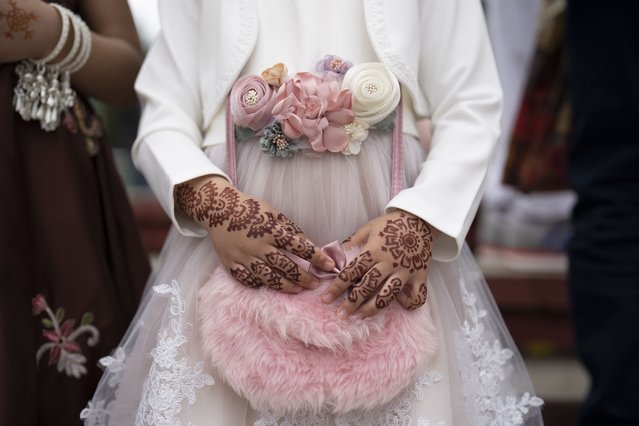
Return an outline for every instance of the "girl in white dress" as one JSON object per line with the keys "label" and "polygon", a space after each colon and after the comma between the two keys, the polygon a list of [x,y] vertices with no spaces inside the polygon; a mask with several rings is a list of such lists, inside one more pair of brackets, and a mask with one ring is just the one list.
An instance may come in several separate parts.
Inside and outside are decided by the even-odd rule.
{"label": "girl in white dress", "polygon": [[[527,372],[478,268],[463,241],[478,206],[487,165],[498,136],[501,94],[478,0],[258,0],[161,2],[162,32],[148,56],[136,86],[145,108],[133,157],[174,223],[137,315],[121,345],[101,362],[106,371],[95,396],[81,415],[91,425],[540,425],[542,400],[534,396]],[[321,246],[353,235],[345,245],[356,251],[356,259],[317,294],[341,320],[374,318],[391,308],[428,310],[434,328],[432,352],[410,385],[383,405],[338,413],[329,405],[319,410],[274,410],[239,395],[210,360],[210,349],[202,335],[202,292],[217,288],[211,276],[220,264],[243,284],[271,292],[296,293],[312,291],[314,278],[298,267],[283,268],[273,257],[296,254],[325,271],[335,266]],[[319,111],[290,95],[311,80],[324,88],[323,81],[335,81],[340,91]],[[399,111],[403,152],[394,149],[393,133],[383,128]],[[430,146],[421,145],[416,122],[427,117],[433,122]],[[388,239],[388,225],[402,226],[409,238]],[[254,109],[272,89],[273,103],[255,115]],[[245,231],[266,222],[269,230],[253,235]],[[233,120],[238,141],[231,151],[224,142],[233,136]],[[262,78],[267,82],[259,89],[245,83]],[[390,198],[398,181],[397,169],[404,190]],[[372,80],[358,79],[355,71],[362,70]],[[418,254],[403,262],[409,250]],[[385,94],[369,102],[367,95]]]}

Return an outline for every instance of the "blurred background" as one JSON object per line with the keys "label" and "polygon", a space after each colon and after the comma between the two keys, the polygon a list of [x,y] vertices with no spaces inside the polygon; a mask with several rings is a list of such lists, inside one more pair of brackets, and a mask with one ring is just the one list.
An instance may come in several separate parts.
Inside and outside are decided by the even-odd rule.
{"label": "blurred background", "polygon": [[[547,426],[577,426],[579,405],[588,391],[588,377],[576,357],[571,325],[566,282],[567,263],[565,247],[570,231],[570,213],[576,197],[567,188],[565,159],[570,131],[570,112],[564,39],[565,0],[483,0],[487,23],[504,92],[504,112],[502,122],[502,138],[489,173],[485,197],[468,239],[513,336],[525,357],[536,391],[546,402],[543,415]],[[97,105],[104,119],[118,168],[126,184],[147,250],[153,258],[160,250],[170,223],[141,176],[134,169],[128,153],[136,135],[139,111],[135,109],[109,109]],[[143,45],[148,48],[159,30],[156,0],[131,0],[130,4]]]}

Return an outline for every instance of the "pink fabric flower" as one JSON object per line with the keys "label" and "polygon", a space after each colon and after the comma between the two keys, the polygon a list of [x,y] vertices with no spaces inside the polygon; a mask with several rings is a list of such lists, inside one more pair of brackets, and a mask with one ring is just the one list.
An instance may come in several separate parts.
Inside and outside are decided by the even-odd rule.
{"label": "pink fabric flower", "polygon": [[307,137],[313,150],[320,152],[327,150],[333,152],[341,152],[348,144],[349,138],[343,126],[352,122],[355,116],[352,110],[352,96],[350,90],[340,90],[336,75],[328,73],[323,76],[305,72],[301,72],[296,74],[279,88],[276,95],[276,103],[272,111],[273,115],[280,124],[285,135],[291,139],[297,139],[303,136]]}
{"label": "pink fabric flower", "polygon": [[275,102],[275,93],[266,81],[261,77],[254,75],[247,75],[237,80],[232,89],[230,98],[231,112],[236,125],[249,128],[256,131],[268,125],[272,120],[271,112]]}
{"label": "pink fabric flower", "polygon": [[32,311],[33,315],[38,315],[44,311],[45,311],[48,306],[47,302],[42,294],[37,294],[32,300]]}

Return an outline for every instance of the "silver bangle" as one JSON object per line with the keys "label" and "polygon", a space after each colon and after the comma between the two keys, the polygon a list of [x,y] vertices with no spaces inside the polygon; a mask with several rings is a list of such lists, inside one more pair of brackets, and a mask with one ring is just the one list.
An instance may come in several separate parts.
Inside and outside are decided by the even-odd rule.
{"label": "silver bangle", "polygon": [[[62,18],[62,30],[60,38],[53,51],[42,60],[24,60],[16,66],[15,71],[19,78],[15,88],[13,102],[15,111],[26,121],[33,120],[40,121],[41,128],[46,131],[53,131],[59,126],[63,113],[75,103],[76,94],[70,84],[70,74],[77,71],[85,65],[90,55],[92,45],[91,32],[86,23],[78,16],[61,5],[52,4],[58,11]],[[70,52],[57,64],[49,63],[58,56],[66,44],[69,34],[69,28],[72,24],[74,32],[74,40]]]}

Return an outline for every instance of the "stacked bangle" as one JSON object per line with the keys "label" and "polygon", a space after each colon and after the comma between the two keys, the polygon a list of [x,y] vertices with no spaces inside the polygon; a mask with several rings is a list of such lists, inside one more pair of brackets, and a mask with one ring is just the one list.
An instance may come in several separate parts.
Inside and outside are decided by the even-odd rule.
{"label": "stacked bangle", "polygon": [[[62,30],[59,38],[53,50],[44,58],[39,60],[29,59],[23,61],[14,68],[20,78],[14,90],[13,104],[15,109],[24,120],[39,120],[42,130],[49,131],[54,130],[58,127],[64,112],[74,104],[76,95],[70,84],[70,74],[78,71],[86,64],[91,52],[92,42],[90,29],[82,19],[68,9],[58,4],[51,4],[59,12],[62,20]],[[60,54],[67,43],[70,33],[72,28],[74,38],[71,48],[66,56],[57,63],[52,63]]]}

